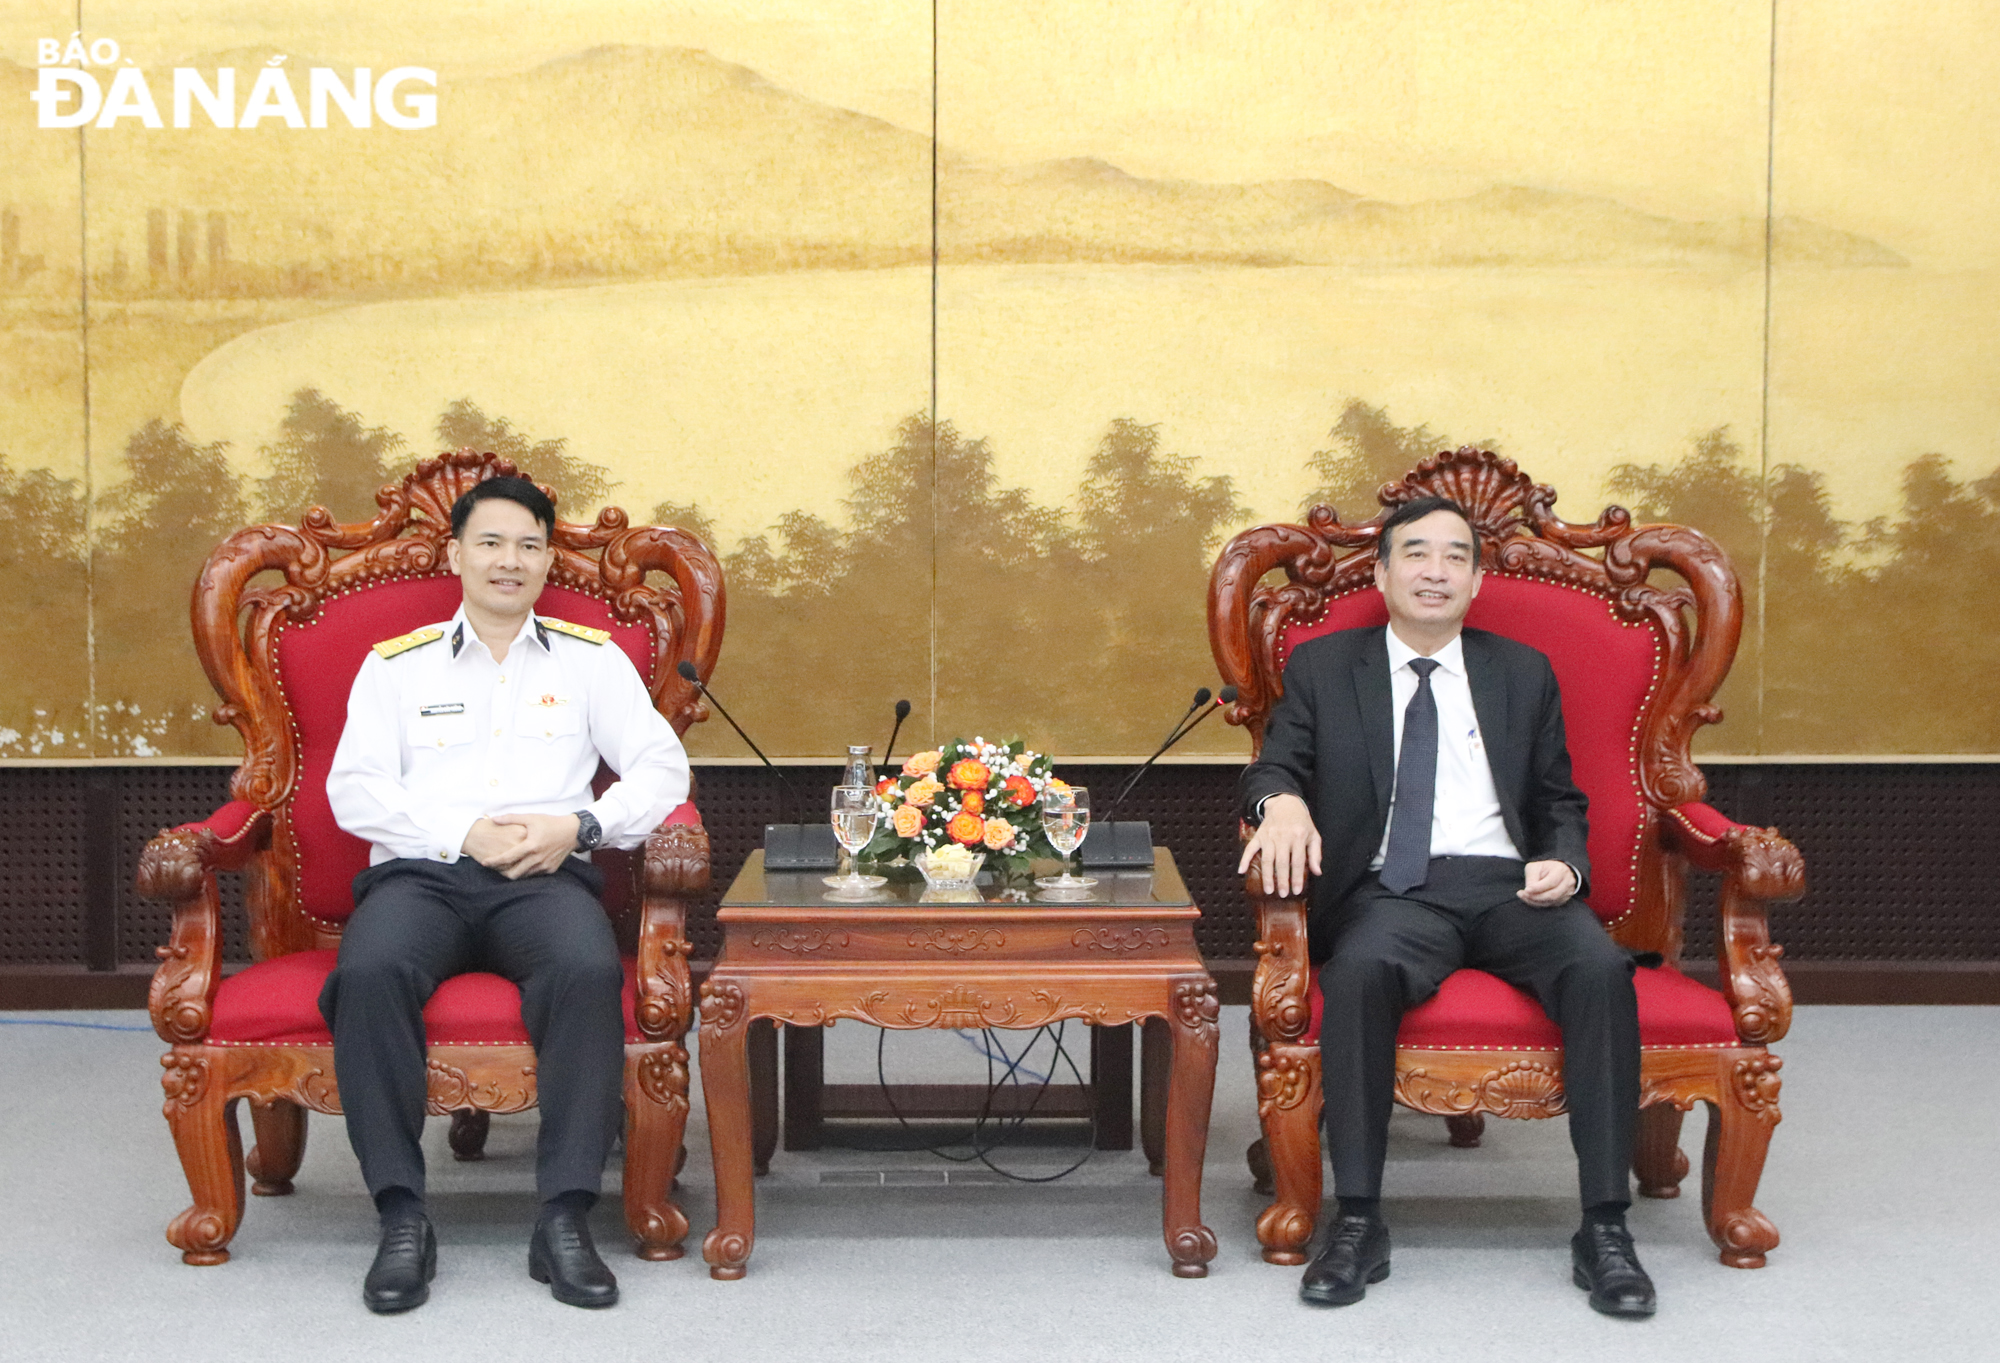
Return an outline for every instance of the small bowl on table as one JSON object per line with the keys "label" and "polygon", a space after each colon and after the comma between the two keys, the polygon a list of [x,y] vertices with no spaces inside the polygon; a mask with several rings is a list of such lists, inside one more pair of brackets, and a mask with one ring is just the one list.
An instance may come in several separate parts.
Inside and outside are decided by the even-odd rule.
{"label": "small bowl on table", "polygon": [[966,858],[945,858],[935,863],[932,851],[916,853],[912,860],[924,879],[927,888],[920,902],[978,902],[980,898],[976,886],[977,877],[985,861],[985,853],[972,854]]}

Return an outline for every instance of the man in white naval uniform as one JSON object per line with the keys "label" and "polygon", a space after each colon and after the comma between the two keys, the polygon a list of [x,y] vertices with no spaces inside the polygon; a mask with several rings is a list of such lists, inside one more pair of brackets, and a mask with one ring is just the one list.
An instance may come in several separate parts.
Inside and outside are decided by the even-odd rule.
{"label": "man in white naval uniform", "polygon": [[[597,846],[636,847],[689,792],[684,751],[627,657],[603,632],[533,614],[553,559],[554,505],[527,479],[491,478],[466,493],[453,508],[449,564],[462,580],[463,602],[452,620],[378,643],[357,674],[327,786],[340,827],[372,844],[370,868],[354,880],[355,908],[319,1004],[334,1037],[336,1070],[349,1136],[381,1218],[381,1243],[362,1290],[367,1307],[382,1314],[422,1305],[435,1267],[435,1239],[424,1206],[425,1033],[421,1009],[442,981],[464,971],[492,970],[519,985],[523,1022],[536,1051],[540,1119],[536,1186],[543,1203],[530,1243],[530,1273],[572,1306],[612,1306],[617,1283],[594,1249],[587,1222],[620,1115],[623,1054],[621,963],[588,853]],[[601,758],[621,778],[597,798],[590,787]]]}

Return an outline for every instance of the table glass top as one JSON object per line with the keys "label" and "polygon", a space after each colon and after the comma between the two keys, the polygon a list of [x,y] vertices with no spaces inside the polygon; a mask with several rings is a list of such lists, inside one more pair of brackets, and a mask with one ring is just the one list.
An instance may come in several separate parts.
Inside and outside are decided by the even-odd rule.
{"label": "table glass top", "polygon": [[[930,891],[915,868],[862,865],[863,872],[885,876],[886,883],[865,896],[847,897],[830,890],[825,883],[827,871],[765,872],[762,849],[753,851],[720,903],[723,917],[733,909],[784,908],[820,908],[865,912],[869,907],[892,910],[953,906],[1032,909],[1120,908],[1191,908],[1193,903],[1168,849],[1156,846],[1152,871],[1092,869],[1081,873],[1094,878],[1097,884],[1081,891],[1052,891],[1035,886],[1031,877],[999,883],[991,873],[983,870],[973,891]],[[1061,871],[1058,862],[1034,862],[1033,876],[1053,876]]]}

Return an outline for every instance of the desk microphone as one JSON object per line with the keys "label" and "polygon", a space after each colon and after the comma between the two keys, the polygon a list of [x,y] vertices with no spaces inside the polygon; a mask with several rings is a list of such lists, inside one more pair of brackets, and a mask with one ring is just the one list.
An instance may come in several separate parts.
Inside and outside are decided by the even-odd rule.
{"label": "desk microphone", "polygon": [[[830,824],[797,823],[767,825],[765,832],[766,868],[786,870],[833,869],[838,863]],[[779,780],[795,813],[801,807],[799,794],[782,769],[776,766],[732,717],[701,679],[693,663],[684,659],[677,665],[676,672],[696,688],[707,702],[715,708],[762,762]]]}
{"label": "desk microphone", "polygon": [[1080,849],[1080,859],[1085,868],[1119,870],[1150,870],[1153,865],[1152,833],[1148,821],[1117,822],[1114,817],[1137,782],[1158,758],[1204,717],[1213,696],[1208,687],[1200,687],[1187,710],[1171,729],[1167,738],[1127,781],[1113,798],[1100,820],[1094,819]]}
{"label": "desk microphone", "polygon": [[901,725],[913,710],[909,699],[900,699],[894,705],[895,723],[883,755],[882,765],[878,774],[882,776],[895,776],[895,770],[892,760],[893,747],[900,730]]}
{"label": "desk microphone", "polygon": [[1180,741],[1215,710],[1235,701],[1238,690],[1233,686],[1225,686],[1219,695],[1213,695],[1206,686],[1198,690],[1191,706],[1160,746],[1127,781],[1114,798],[1106,817],[1108,821],[1147,772],[1162,755]]}

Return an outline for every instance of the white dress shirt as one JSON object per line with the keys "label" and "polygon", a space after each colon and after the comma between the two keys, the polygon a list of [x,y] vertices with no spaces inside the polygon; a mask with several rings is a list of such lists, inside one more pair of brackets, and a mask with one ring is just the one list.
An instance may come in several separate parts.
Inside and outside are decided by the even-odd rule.
{"label": "white dress shirt", "polygon": [[[443,637],[385,658],[375,651],[365,659],[350,693],[347,720],[327,781],[332,812],[342,829],[371,842],[371,865],[402,857],[455,862],[470,828],[479,818],[507,813],[569,814],[588,809],[602,826],[604,846],[634,847],[688,796],[690,770],[679,738],[655,707],[631,661],[615,643],[596,643],[561,632],[530,616],[499,664],[466,621],[462,609],[439,628]],[[601,757],[621,778],[597,798],[590,789]]]}
{"label": "white dress shirt", "polygon": [[[1457,636],[1429,657],[1439,665],[1430,678],[1438,715],[1438,749],[1430,849],[1431,856],[1481,856],[1525,860],[1507,832],[1472,699],[1463,655],[1462,636]],[[1419,678],[1409,662],[1422,656],[1401,641],[1392,628],[1385,631],[1391,679],[1395,750],[1400,764],[1406,710],[1418,690]],[[1395,792],[1392,792],[1390,822],[1369,868],[1379,871],[1387,855],[1388,827],[1393,825]]]}

